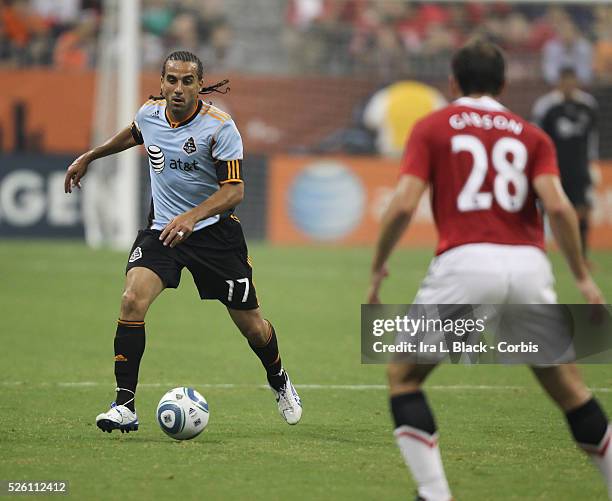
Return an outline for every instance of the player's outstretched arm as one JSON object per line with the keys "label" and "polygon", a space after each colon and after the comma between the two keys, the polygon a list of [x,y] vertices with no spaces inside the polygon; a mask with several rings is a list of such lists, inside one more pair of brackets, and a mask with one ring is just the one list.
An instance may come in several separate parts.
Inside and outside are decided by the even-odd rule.
{"label": "player's outstretched arm", "polygon": [[81,155],[68,167],[64,182],[65,193],[71,193],[74,187],[81,188],[80,183],[81,178],[86,174],[89,164],[93,161],[128,149],[137,145],[137,143],[132,134],[132,127],[129,126],[119,132],[101,145]]}
{"label": "player's outstretched arm", "polygon": [[573,207],[564,192],[559,179],[556,175],[543,174],[535,178],[533,185],[535,190],[539,197],[549,218],[549,223],[555,239],[561,250],[574,276],[579,289],[587,301],[592,304],[598,304],[606,302],[603,295],[591,277],[582,254],[577,216]]}
{"label": "player's outstretched arm", "polygon": [[193,231],[194,227],[197,222],[222,213],[237,206],[242,200],[244,196],[244,184],[241,182],[237,183],[226,183],[222,185],[220,189],[200,204],[192,209],[174,218],[162,231],[159,238],[167,246],[174,247],[186,239]]}
{"label": "player's outstretched arm", "polygon": [[386,263],[397,243],[407,228],[427,185],[421,178],[410,175],[402,175],[388,208],[382,218],[381,227],[372,264],[370,288],[368,294],[368,303],[380,303],[379,292],[382,281],[388,274]]}

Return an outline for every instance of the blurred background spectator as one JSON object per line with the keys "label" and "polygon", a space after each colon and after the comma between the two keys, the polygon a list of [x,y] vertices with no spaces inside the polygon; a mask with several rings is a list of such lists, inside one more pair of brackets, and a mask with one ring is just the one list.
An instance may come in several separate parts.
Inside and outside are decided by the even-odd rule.
{"label": "blurred background spectator", "polygon": [[547,41],[543,49],[543,75],[548,84],[554,84],[559,81],[560,73],[563,68],[570,67],[574,68],[577,77],[580,83],[588,85],[592,81],[593,60],[591,43],[581,34],[573,20],[567,15],[555,26],[555,36]]}
{"label": "blurred background spectator", "polygon": [[50,25],[45,18],[37,14],[35,10],[30,8],[29,2],[25,0],[0,0],[0,62],[11,62],[19,66],[50,64],[50,51],[49,47],[50,35]]}
{"label": "blurred background spectator", "polygon": [[62,32],[57,38],[54,49],[53,56],[53,65],[59,69],[68,70],[84,70],[92,67],[95,63],[96,41],[96,36],[98,25],[98,15],[94,11],[86,10],[81,13],[77,22],[70,28]]}
{"label": "blurred background spectator", "polygon": [[595,77],[600,80],[610,80],[612,77],[612,7],[607,5],[600,5],[595,8],[594,39],[595,37],[594,58],[594,67]]}

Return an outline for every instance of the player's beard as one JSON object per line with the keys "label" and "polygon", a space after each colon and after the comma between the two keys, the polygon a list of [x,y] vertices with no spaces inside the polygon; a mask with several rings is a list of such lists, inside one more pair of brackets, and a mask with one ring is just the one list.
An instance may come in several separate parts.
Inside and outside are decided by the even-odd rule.
{"label": "player's beard", "polygon": [[185,100],[181,101],[174,101],[172,97],[169,102],[169,108],[173,119],[177,121],[181,121],[187,118],[192,114],[195,108],[198,105],[194,102]]}

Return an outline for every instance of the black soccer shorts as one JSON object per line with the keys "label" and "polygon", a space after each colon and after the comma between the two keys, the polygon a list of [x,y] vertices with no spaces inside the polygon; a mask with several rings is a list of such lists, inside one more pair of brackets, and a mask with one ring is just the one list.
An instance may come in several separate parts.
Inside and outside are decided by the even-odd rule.
{"label": "black soccer shorts", "polygon": [[562,186],[568,198],[574,207],[592,207],[592,191],[590,183],[579,179],[573,179],[562,178]]}
{"label": "black soccer shorts", "polygon": [[150,269],[158,275],[166,288],[177,288],[180,282],[182,268],[186,267],[192,275],[201,299],[217,299],[231,309],[244,310],[256,309],[259,305],[252,279],[252,269],[249,261],[247,248],[241,226],[236,217],[226,217],[217,223],[194,232],[184,241],[174,248],[166,247],[159,239],[161,231],[148,229],[140,230],[131,250],[126,269],[126,273],[134,267],[144,267]]}

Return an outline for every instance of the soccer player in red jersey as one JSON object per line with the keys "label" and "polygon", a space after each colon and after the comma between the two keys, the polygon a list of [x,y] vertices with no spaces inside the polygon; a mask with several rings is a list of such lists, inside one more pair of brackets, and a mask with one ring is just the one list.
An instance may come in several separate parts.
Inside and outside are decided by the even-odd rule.
{"label": "soccer player in red jersey", "polygon": [[[430,187],[433,213],[439,236],[436,255],[414,301],[423,304],[551,304],[556,302],[551,267],[544,251],[543,223],[536,201],[540,202],[548,216],[553,234],[575,278],[577,287],[588,303],[604,303],[604,298],[591,277],[582,255],[577,217],[561,186],[554,147],[544,132],[506,109],[495,99],[505,85],[505,61],[499,47],[476,39],[457,51],[452,60],[451,91],[460,98],[416,123],[407,143],[401,166],[401,173],[394,196],[384,216],[372,266],[368,302],[379,303],[380,284],[388,274],[386,263],[396,244],[406,229],[426,188]],[[437,443],[437,429],[433,415],[421,387],[436,364],[422,365],[403,361],[390,363],[388,369],[391,410],[394,418],[396,440],[417,485],[419,498],[428,501],[448,501],[451,497]],[[608,447],[612,430],[607,417],[584,383],[575,365],[570,364],[531,368],[539,382],[564,413],[575,440],[588,454],[601,471],[612,496],[612,447]]]}

